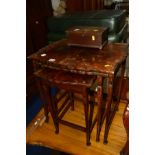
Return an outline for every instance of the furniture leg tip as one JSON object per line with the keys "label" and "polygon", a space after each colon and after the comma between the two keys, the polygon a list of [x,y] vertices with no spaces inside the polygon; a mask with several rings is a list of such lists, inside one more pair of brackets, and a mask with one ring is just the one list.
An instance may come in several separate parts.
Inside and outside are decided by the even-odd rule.
{"label": "furniture leg tip", "polygon": [[106,140],[104,140],[103,143],[106,144],[109,142]]}
{"label": "furniture leg tip", "polygon": [[97,136],[96,141],[97,142],[101,141],[100,140]]}
{"label": "furniture leg tip", "polygon": [[86,145],[89,146],[92,144],[89,142],[88,141]]}
{"label": "furniture leg tip", "polygon": [[57,134],[59,134],[59,131],[57,130],[54,132]]}

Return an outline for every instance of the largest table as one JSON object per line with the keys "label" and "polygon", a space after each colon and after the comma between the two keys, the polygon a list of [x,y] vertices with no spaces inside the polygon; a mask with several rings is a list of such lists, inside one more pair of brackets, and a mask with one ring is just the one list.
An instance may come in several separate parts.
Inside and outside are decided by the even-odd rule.
{"label": "largest table", "polygon": [[[67,40],[63,39],[40,49],[39,51],[28,57],[33,60],[34,66],[34,70],[37,70],[38,66],[51,68],[52,69],[65,70],[70,72],[74,72],[78,74],[82,74],[97,75],[97,83],[98,87],[97,92],[98,110],[97,115],[97,128],[96,141],[99,141],[101,128],[103,122],[106,118],[105,128],[104,139],[104,143],[107,143],[108,134],[112,120],[114,116],[120,100],[121,89],[125,68],[126,59],[128,55],[128,45],[123,43],[109,43],[101,50],[93,48],[71,47],[67,45]],[[115,108],[112,109],[113,90],[114,84],[114,80],[119,69],[121,69],[121,75],[118,92],[117,93],[117,99],[115,104]],[[103,80],[106,76],[107,80],[107,95],[105,103],[103,105]]]}

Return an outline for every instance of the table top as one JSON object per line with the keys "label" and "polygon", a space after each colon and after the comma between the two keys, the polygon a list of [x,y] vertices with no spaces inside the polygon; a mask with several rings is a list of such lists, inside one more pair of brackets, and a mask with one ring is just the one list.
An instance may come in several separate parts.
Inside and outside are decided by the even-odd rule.
{"label": "table top", "polygon": [[51,68],[66,70],[83,74],[97,75],[101,75],[105,76],[109,74],[114,74],[115,71],[120,64],[125,60],[128,55],[128,44],[122,43],[109,43],[102,49],[89,48],[79,47],[73,47],[67,46],[67,41],[68,40],[64,39],[51,44],[50,44],[45,47],[44,47],[37,52],[27,57],[42,65]]}

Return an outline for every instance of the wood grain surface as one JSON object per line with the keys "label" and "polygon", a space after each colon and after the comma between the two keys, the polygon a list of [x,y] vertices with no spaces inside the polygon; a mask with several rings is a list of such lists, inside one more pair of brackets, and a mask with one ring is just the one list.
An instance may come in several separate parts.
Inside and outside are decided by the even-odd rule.
{"label": "wood grain surface", "polygon": [[[123,147],[126,141],[127,136],[126,135],[125,129],[123,125],[122,115],[126,104],[124,103],[120,103],[119,108],[119,110],[117,111],[111,126],[109,133],[108,140],[108,144],[103,144],[104,124],[103,125],[101,132],[100,138],[100,142],[96,142],[96,125],[94,128],[91,135],[91,146],[86,146],[85,141],[85,133],[81,131],[60,124],[60,130],[59,134],[55,134],[55,130],[51,116],[49,114],[49,122],[47,123],[43,123],[44,119],[44,114],[42,109],[27,127],[26,132],[26,143],[29,144],[36,144],[46,146],[50,148],[58,150],[69,153],[69,154],[88,155],[119,155],[120,151]],[[64,117],[64,119],[66,119],[72,122],[75,122],[80,124],[80,125],[84,124],[84,117],[83,106],[79,101],[75,101],[75,111],[73,111],[69,110]]]}

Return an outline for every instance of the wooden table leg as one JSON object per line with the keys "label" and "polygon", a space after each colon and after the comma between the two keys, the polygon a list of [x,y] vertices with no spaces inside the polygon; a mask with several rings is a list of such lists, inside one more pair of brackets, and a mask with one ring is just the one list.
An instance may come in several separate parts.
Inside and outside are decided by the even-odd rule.
{"label": "wooden table leg", "polygon": [[49,110],[48,109],[48,105],[45,97],[45,93],[43,89],[43,86],[40,80],[38,78],[37,80],[37,84],[40,94],[41,100],[43,104],[44,110],[44,112],[46,119],[45,121],[48,122],[49,120],[48,114]]}
{"label": "wooden table leg", "polygon": [[108,81],[108,86],[107,84],[108,91],[106,103],[106,109],[105,113],[106,117],[105,115],[106,119],[105,127],[104,140],[105,145],[107,143],[107,139],[110,126],[110,113],[112,100],[113,94],[113,76],[109,76]]}
{"label": "wooden table leg", "polygon": [[[43,89],[43,85],[41,81],[38,79],[37,80],[37,84],[39,91],[41,99],[43,104],[44,110],[44,112],[46,119],[45,121],[48,122],[49,120],[48,114],[49,112],[49,108],[45,97],[45,93]],[[33,62],[33,66],[34,72],[40,69],[40,66],[38,64],[38,62],[37,64],[34,60]]]}
{"label": "wooden table leg", "polygon": [[118,93],[117,95],[118,97],[113,110],[111,110],[111,106],[113,97],[114,80],[116,74],[116,72],[114,76],[111,75],[108,80],[108,96],[106,104],[106,122],[105,126],[104,141],[105,145],[108,141],[107,140],[109,131],[112,121],[114,117],[120,101],[121,93],[122,84],[124,76],[125,68],[126,61],[125,60],[122,64],[121,69],[121,77],[119,85]]}
{"label": "wooden table leg", "polygon": [[53,119],[53,122],[56,130],[55,131],[56,134],[60,133],[59,132],[59,126],[58,113],[57,106],[56,108],[55,96],[53,97],[51,97],[50,91],[50,87],[47,85],[43,83],[42,84],[42,90],[45,100],[46,103],[48,107],[48,111],[49,111]]}
{"label": "wooden table leg", "polygon": [[121,77],[119,85],[118,94],[118,101],[116,102],[120,102],[121,95],[122,85],[124,77],[125,69],[126,62],[125,60],[122,64],[121,69]]}
{"label": "wooden table leg", "polygon": [[98,107],[97,111],[98,109],[97,116],[97,128],[96,141],[100,141],[99,140],[101,128],[102,124],[101,126],[102,111],[102,103],[103,89],[103,78],[100,76],[98,76],[97,79],[98,86],[97,95]]}

